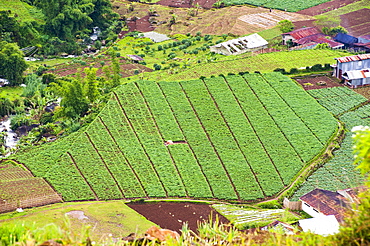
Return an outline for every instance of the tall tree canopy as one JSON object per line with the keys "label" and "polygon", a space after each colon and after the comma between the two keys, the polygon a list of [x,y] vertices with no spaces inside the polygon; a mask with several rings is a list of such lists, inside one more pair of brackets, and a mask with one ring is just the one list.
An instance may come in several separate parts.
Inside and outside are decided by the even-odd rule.
{"label": "tall tree canopy", "polygon": [[58,37],[63,40],[68,40],[75,39],[77,34],[87,32],[89,32],[93,26],[98,26],[104,29],[116,16],[112,10],[110,0],[38,0],[35,4],[42,9],[46,17],[46,30],[51,34]]}
{"label": "tall tree canopy", "polygon": [[16,43],[8,43],[4,41],[0,41],[0,75],[9,80],[10,85],[17,85],[21,84],[23,80],[22,76],[27,67],[27,65],[24,59],[23,54]]}

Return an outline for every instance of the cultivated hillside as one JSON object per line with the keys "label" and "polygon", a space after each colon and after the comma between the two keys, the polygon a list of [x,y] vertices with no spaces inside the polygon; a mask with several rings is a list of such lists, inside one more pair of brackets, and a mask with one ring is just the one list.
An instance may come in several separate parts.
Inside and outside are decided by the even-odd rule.
{"label": "cultivated hillside", "polygon": [[[207,79],[179,82],[154,82],[142,81],[123,85],[113,93],[111,100],[95,120],[85,130],[54,143],[28,149],[17,154],[14,158],[23,163],[37,176],[46,178],[65,200],[112,199],[142,197],[179,197],[212,198],[231,200],[254,200],[274,195],[289,184],[306,163],[321,151],[328,140],[336,130],[337,122],[327,110],[322,107],[302,89],[288,78],[278,73],[263,74],[247,74],[240,76],[216,77]],[[165,145],[166,140],[172,140],[174,144]]]}

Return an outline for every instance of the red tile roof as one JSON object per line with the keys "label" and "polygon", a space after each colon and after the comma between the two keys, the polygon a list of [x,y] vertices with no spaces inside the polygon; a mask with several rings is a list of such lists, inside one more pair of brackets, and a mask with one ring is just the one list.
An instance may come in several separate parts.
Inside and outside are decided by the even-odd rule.
{"label": "red tile roof", "polygon": [[290,34],[294,39],[298,40],[302,38],[317,34],[321,33],[320,32],[317,28],[313,27],[308,27],[304,28],[301,28],[284,34]]}
{"label": "red tile roof", "polygon": [[333,215],[337,218],[338,222],[343,222],[343,217],[346,212],[350,207],[348,200],[343,196],[336,192],[320,189],[316,189],[299,198],[301,200],[317,210],[321,213],[325,215]]}
{"label": "red tile roof", "polygon": [[342,63],[354,61],[365,60],[370,59],[370,54],[361,54],[357,55],[349,56],[345,57],[335,58],[339,63]]}

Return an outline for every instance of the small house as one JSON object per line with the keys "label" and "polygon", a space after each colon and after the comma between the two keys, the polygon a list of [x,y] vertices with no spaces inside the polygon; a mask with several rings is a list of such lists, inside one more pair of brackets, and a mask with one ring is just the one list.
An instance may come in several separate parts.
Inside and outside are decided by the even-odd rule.
{"label": "small house", "polygon": [[342,33],[338,33],[334,38],[335,41],[340,43],[344,44],[344,47],[347,48],[354,47],[352,46],[356,43],[358,43],[358,38],[352,36],[347,34]]}
{"label": "small house", "polygon": [[210,46],[210,51],[213,52],[224,55],[238,55],[246,52],[255,51],[268,47],[268,42],[259,35],[255,33],[251,35],[231,40],[217,44],[213,46]]}
{"label": "small house", "polygon": [[330,48],[335,49],[341,48],[345,45],[344,44],[337,42],[333,40],[329,39],[315,27],[308,27],[304,28],[301,28],[287,33],[283,33],[282,35],[283,43],[285,46],[287,44],[289,40],[293,43],[293,49],[310,49],[314,48],[318,44],[326,43],[328,44]]}
{"label": "small house", "polygon": [[321,217],[329,215],[334,215],[336,219],[339,223],[343,222],[344,215],[351,207],[350,202],[347,198],[340,194],[341,193],[320,189],[315,189],[299,198],[302,202],[302,210],[311,216],[315,218],[317,217]]}
{"label": "small house", "polygon": [[335,58],[337,62],[334,66],[334,71],[333,75],[337,78],[342,80],[352,87],[362,86],[363,85],[370,84],[369,74],[370,66],[370,54],[360,54],[358,55],[349,56],[345,57]]}

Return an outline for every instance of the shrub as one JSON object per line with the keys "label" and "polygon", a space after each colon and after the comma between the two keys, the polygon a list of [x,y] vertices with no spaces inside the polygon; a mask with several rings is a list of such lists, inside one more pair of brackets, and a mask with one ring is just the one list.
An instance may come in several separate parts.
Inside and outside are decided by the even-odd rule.
{"label": "shrub", "polygon": [[289,73],[292,74],[297,74],[299,72],[297,68],[291,68]]}

